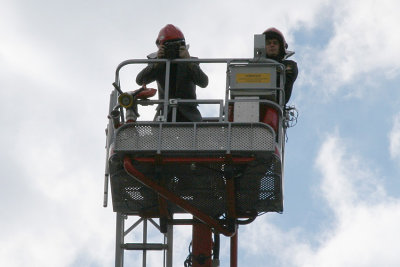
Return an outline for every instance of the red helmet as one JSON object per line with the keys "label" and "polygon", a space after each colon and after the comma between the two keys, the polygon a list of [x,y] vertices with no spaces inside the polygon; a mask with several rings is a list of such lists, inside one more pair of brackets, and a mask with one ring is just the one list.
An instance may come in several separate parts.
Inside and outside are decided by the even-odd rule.
{"label": "red helmet", "polygon": [[263,33],[266,37],[266,39],[270,39],[274,38],[278,40],[280,43],[280,57],[283,58],[286,54],[286,49],[288,48],[288,44],[286,42],[283,34],[277,29],[273,27],[271,27],[264,31]]}
{"label": "red helmet", "polygon": [[171,24],[167,24],[166,26],[161,29],[157,38],[156,42],[157,46],[158,44],[162,44],[166,41],[171,40],[183,40],[185,39],[183,34],[180,29],[175,26]]}

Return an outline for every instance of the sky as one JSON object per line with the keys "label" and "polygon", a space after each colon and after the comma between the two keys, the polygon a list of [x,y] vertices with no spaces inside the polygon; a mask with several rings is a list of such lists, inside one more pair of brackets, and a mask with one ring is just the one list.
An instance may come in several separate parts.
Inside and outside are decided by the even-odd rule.
{"label": "sky", "polygon": [[[179,27],[185,35],[191,55],[203,58],[249,58],[253,56],[253,35],[273,26],[283,31],[290,49],[297,53],[291,58],[298,63],[299,73],[290,102],[300,111],[297,125],[289,129],[285,155],[284,210],[283,214],[267,213],[239,230],[239,266],[361,267],[370,266],[400,266],[400,180],[400,67],[399,2],[395,0],[337,0],[271,1],[267,0],[193,1],[172,0],[168,1],[89,0],[85,1],[16,0],[0,0],[0,102],[1,144],[0,163],[2,175],[0,181],[0,266],[68,267],[73,266],[114,266],[115,216],[109,198],[109,208],[102,207],[105,154],[105,130],[107,123],[108,103],[116,66],[125,59],[141,59],[156,50],[154,42],[161,28],[170,22]],[[224,94],[224,67],[203,66],[210,79],[208,88],[197,88],[198,99],[222,98]],[[188,252],[191,230],[187,227],[175,227],[174,266],[182,266]],[[229,266],[229,240],[222,237],[221,267]],[[140,266],[141,254],[126,252],[126,266]],[[127,88],[136,89],[134,68],[123,74]],[[147,266],[159,267],[162,258],[160,254],[150,253]],[[157,233],[151,233],[151,238],[157,239]]]}

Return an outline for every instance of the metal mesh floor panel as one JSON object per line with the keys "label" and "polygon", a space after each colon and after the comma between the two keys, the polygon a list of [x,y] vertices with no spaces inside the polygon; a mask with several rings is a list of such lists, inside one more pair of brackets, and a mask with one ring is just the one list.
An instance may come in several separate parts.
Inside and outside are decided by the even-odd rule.
{"label": "metal mesh floor panel", "polygon": [[[135,162],[134,166],[141,172],[189,203],[193,206],[212,217],[218,218],[227,212],[226,179],[224,171],[225,163],[166,164],[156,167],[150,163],[141,163]],[[247,164],[237,164],[233,166],[236,191],[236,211],[240,214],[271,212],[282,212],[282,184],[280,162],[276,156],[272,155],[267,159],[259,159]],[[115,168],[111,173],[111,181],[113,205],[114,211],[133,214],[137,214],[149,212],[158,212],[158,196],[153,190],[146,187],[133,177],[129,176],[122,168]],[[170,202],[168,206],[171,213],[179,213],[184,211]]]}

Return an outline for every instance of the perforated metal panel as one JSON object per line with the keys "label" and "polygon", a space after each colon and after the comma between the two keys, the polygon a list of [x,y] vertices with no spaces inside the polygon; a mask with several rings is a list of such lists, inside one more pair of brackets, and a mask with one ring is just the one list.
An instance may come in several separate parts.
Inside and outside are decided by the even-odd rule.
{"label": "perforated metal panel", "polygon": [[[227,126],[217,126],[201,125],[197,125],[197,141],[196,146],[199,151],[206,150],[227,150],[228,146],[227,147],[229,130]],[[212,132],[215,135],[211,135]]]}
{"label": "perforated metal panel", "polygon": [[112,171],[110,179],[111,183],[113,206],[114,211],[118,212],[117,211],[129,214],[129,213],[138,214],[145,211],[149,211],[153,209],[157,209],[158,205],[158,197],[156,193],[152,190],[144,186],[139,182],[128,175],[122,168],[118,170]]}
{"label": "perforated metal panel", "polygon": [[[138,170],[192,205],[203,212],[213,217],[217,218],[227,213],[226,176],[224,163],[211,163],[181,164],[177,163],[160,165],[135,162],[135,166]],[[273,211],[278,212],[282,211],[282,194],[280,160],[274,154],[268,159],[260,158],[250,163],[232,165],[236,191],[236,209],[239,214],[258,213]],[[114,210],[132,214],[158,213],[158,196],[150,189],[145,187],[133,177],[129,176],[123,169],[119,168],[111,172],[111,182],[113,193],[113,202]],[[169,202],[169,210],[174,213],[185,211]]]}
{"label": "perforated metal panel", "polygon": [[[248,171],[247,175],[248,179],[238,179],[238,188],[237,195],[238,201],[242,204],[238,207],[240,212],[246,212],[253,209],[258,212],[275,211],[279,212],[283,210],[282,189],[281,164],[277,156],[273,156],[269,162],[265,162],[266,166],[255,166]],[[267,206],[270,210],[266,210]]]}
{"label": "perforated metal panel", "polygon": [[275,146],[275,134],[271,127],[262,123],[210,123],[164,124],[160,123],[142,124],[135,124],[131,123],[123,126],[117,130],[115,142],[115,151],[133,153],[143,151],[155,151],[159,152],[166,151],[231,151],[273,151]]}
{"label": "perforated metal panel", "polygon": [[194,130],[192,125],[166,125],[162,127],[161,144],[161,150],[192,150],[195,148],[194,143],[195,139],[194,138]]}
{"label": "perforated metal panel", "polygon": [[123,131],[119,131],[117,135],[116,142],[116,147],[122,148],[125,150],[134,150],[132,151],[141,150],[157,150],[158,146],[159,133],[159,129],[156,125],[152,126],[148,125],[139,125],[135,124],[135,126],[131,125],[127,125],[130,127],[124,127]]}

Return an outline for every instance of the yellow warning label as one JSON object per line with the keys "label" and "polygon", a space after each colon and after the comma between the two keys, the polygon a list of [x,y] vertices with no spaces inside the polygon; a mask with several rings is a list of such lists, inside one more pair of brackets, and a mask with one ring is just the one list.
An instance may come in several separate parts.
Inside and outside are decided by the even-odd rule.
{"label": "yellow warning label", "polygon": [[237,73],[236,76],[236,82],[239,83],[270,83],[270,73]]}

